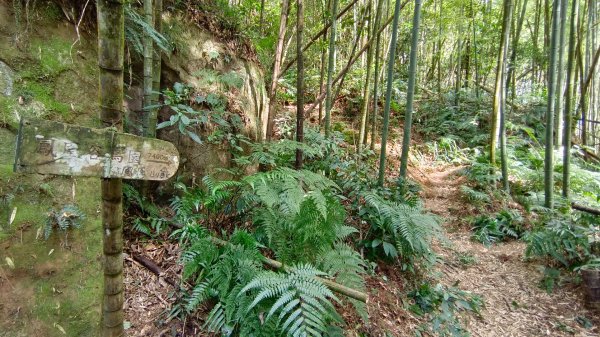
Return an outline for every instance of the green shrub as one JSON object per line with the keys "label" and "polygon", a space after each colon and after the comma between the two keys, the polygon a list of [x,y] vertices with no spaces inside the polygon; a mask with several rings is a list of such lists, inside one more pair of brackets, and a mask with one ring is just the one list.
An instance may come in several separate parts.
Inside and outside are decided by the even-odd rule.
{"label": "green shrub", "polygon": [[482,215],[474,219],[472,229],[473,233],[471,237],[474,240],[482,243],[487,246],[497,242],[501,242],[511,238],[516,239],[520,238],[523,233],[523,230],[521,225],[523,220],[519,212],[514,210],[502,210],[493,217]]}
{"label": "green shrub", "polygon": [[453,287],[448,287],[438,284],[434,286],[426,282],[411,292],[407,295],[415,302],[408,308],[414,313],[420,316],[424,316],[429,318],[429,326],[422,326],[415,331],[417,336],[422,336],[432,334],[440,336],[466,337],[470,334],[463,328],[459,319],[459,314],[464,311],[474,313],[478,315],[484,303],[480,297]]}

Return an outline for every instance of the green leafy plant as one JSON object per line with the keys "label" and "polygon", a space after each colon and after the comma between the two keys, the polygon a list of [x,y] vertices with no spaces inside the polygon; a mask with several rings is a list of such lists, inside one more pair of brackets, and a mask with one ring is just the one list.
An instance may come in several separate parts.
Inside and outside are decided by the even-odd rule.
{"label": "green leafy plant", "polygon": [[270,271],[265,271],[256,276],[253,280],[242,289],[240,293],[244,294],[250,291],[255,293],[254,298],[247,310],[254,308],[259,304],[271,299],[276,301],[271,305],[265,320],[269,320],[277,314],[277,325],[289,336],[321,336],[326,332],[330,321],[342,322],[341,317],[337,314],[331,301],[338,301],[335,295],[323,284],[314,278],[318,276],[326,275],[309,265],[300,265],[289,267],[289,272],[283,273],[277,273]]}
{"label": "green leafy plant", "polygon": [[[202,144],[203,141],[197,131],[199,127],[211,131],[207,137],[207,141],[214,144],[219,144],[225,141],[230,145],[231,149],[237,152],[242,152],[241,144],[248,142],[248,138],[238,131],[243,127],[243,121],[239,115],[226,110],[226,101],[221,95],[213,93],[203,94],[195,92],[193,86],[177,82],[174,84],[172,89],[167,89],[163,91],[164,103],[162,106],[167,106],[173,113],[168,120],[162,122],[157,125],[157,129],[169,127],[177,127],[180,133],[189,137],[197,143]],[[153,109],[160,106],[151,106],[147,109]]]}
{"label": "green leafy plant", "polygon": [[433,239],[442,237],[441,228],[437,220],[433,215],[426,213],[417,205],[410,205],[386,200],[374,193],[369,193],[364,196],[366,206],[362,216],[371,226],[367,235],[368,239],[363,244],[377,254],[381,253],[391,258],[401,257],[409,268],[418,260],[423,260],[432,264],[435,260],[435,254],[432,249],[431,244]]}
{"label": "green leafy plant", "polygon": [[473,233],[471,237],[474,240],[483,243],[484,245],[489,246],[494,243],[504,241],[510,238],[515,239],[520,238],[523,233],[523,230],[521,226],[522,218],[518,211],[505,209],[499,212],[493,217],[486,215],[482,215],[474,219],[472,225],[473,225],[472,229]]}
{"label": "green leafy plant", "polygon": [[524,239],[527,244],[525,255],[530,258],[535,257],[547,259],[550,262],[554,262],[566,268],[574,268],[589,260],[592,255],[591,247],[589,236],[594,234],[598,230],[593,227],[586,226],[573,221],[568,217],[552,213],[555,215],[550,217],[538,227],[525,235]]}
{"label": "green leafy plant", "polygon": [[441,336],[463,337],[469,336],[468,332],[462,327],[459,317],[459,313],[464,311],[473,313],[479,315],[484,303],[481,297],[459,289],[454,287],[448,287],[438,284],[434,286],[427,282],[425,282],[407,295],[415,302],[408,308],[414,313],[420,316],[430,317],[429,326],[422,326],[416,332],[416,336],[422,336],[425,332]]}
{"label": "green leafy plant", "polygon": [[66,235],[68,229],[73,228],[79,228],[82,226],[85,215],[77,206],[73,205],[66,205],[59,210],[51,209],[47,215],[46,221],[44,227],[44,238],[47,240],[50,236],[53,230],[56,229],[63,231]]}
{"label": "green leafy plant", "polygon": [[560,285],[561,277],[561,272],[559,269],[547,267],[543,267],[543,276],[539,283],[539,287],[545,290],[548,294],[552,293],[555,288]]}
{"label": "green leafy plant", "polygon": [[125,7],[125,38],[131,49],[140,55],[143,55],[143,40],[145,35],[148,34],[152,40],[154,44],[164,51],[169,53],[173,48],[173,47],[168,38],[164,35],[160,33],[152,26],[147,23],[145,19],[134,7],[130,2]]}
{"label": "green leafy plant", "polygon": [[477,206],[482,206],[491,203],[491,199],[488,193],[475,190],[468,186],[462,185],[460,189],[464,199],[470,203]]}

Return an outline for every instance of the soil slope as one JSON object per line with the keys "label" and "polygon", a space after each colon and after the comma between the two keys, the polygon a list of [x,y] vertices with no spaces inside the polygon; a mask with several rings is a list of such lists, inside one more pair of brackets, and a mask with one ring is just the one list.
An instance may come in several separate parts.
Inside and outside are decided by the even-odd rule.
{"label": "soil slope", "polygon": [[[444,227],[451,245],[440,245],[438,253],[442,256],[444,263],[439,269],[442,275],[441,282],[447,285],[457,285],[462,289],[481,295],[484,299],[486,306],[480,319],[470,319],[466,327],[472,336],[599,336],[597,325],[590,329],[585,329],[578,323],[582,318],[593,319],[595,314],[585,309],[581,289],[574,285],[566,284],[556,289],[550,294],[537,286],[542,278],[541,266],[524,260],[525,243],[519,241],[497,244],[487,248],[481,244],[470,240],[470,233],[465,215],[475,215],[486,212],[471,208],[461,199],[460,186],[465,183],[465,178],[459,175],[460,168],[447,166],[423,169],[424,201],[426,208],[444,219]],[[461,256],[471,256],[475,262],[467,266],[459,260]]]}

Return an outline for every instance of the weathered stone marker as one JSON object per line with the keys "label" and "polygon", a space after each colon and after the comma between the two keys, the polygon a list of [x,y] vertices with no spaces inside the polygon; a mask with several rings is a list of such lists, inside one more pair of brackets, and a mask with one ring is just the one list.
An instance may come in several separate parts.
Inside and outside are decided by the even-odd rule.
{"label": "weathered stone marker", "polygon": [[169,142],[117,132],[115,128],[96,129],[56,122],[30,119],[22,119],[19,127],[14,172],[49,174],[53,175],[98,177],[102,178],[103,219],[104,287],[102,330],[102,336],[124,336],[123,319],[124,286],[123,281],[123,260],[122,211],[121,200],[122,196],[121,179],[156,180],[166,180],[176,173],[179,163],[179,155],[177,149]]}
{"label": "weathered stone marker", "polygon": [[18,134],[16,156],[14,167],[15,172],[76,176],[146,180],[166,180],[176,173],[179,163],[178,151],[173,144],[162,140],[141,137],[129,134],[119,133],[110,129],[94,129],[57,122],[22,118]]}

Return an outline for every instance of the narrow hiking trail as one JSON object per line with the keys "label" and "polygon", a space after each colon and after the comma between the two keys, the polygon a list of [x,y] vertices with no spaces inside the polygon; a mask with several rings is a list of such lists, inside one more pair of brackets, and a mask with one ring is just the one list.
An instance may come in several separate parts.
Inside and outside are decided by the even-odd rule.
{"label": "narrow hiking trail", "polygon": [[482,296],[485,304],[481,317],[470,317],[465,327],[473,336],[498,337],[521,336],[600,336],[597,326],[587,330],[579,323],[583,320],[595,318],[595,314],[584,309],[582,291],[576,286],[569,284],[558,287],[551,295],[537,286],[542,278],[541,266],[534,262],[524,262],[525,243],[518,241],[496,244],[488,248],[477,242],[471,241],[467,217],[482,214],[490,211],[477,209],[465,203],[461,197],[460,186],[466,183],[466,178],[460,174],[461,167],[451,166],[438,166],[434,167],[421,168],[418,174],[423,186],[422,197],[426,208],[443,219],[443,227],[449,242],[440,244],[437,249],[443,261],[438,270],[441,283],[450,286],[455,285],[462,289]]}

